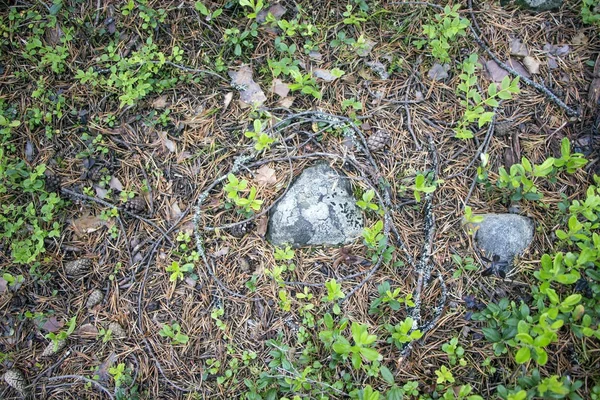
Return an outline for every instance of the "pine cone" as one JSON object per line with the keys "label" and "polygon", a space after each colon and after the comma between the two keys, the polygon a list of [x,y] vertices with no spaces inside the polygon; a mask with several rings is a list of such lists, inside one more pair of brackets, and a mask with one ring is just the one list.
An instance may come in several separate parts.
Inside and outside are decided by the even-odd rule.
{"label": "pine cone", "polygon": [[229,229],[230,234],[234,236],[235,237],[240,238],[244,236],[250,232],[254,227],[254,223],[250,221],[243,224],[236,225]]}
{"label": "pine cone", "polygon": [[86,308],[90,309],[99,304],[103,301],[104,297],[103,293],[101,290],[97,289],[90,294],[86,303]]}
{"label": "pine cone", "polygon": [[45,175],[45,183],[46,191],[49,192],[60,193],[62,185],[62,181],[60,177],[60,176],[53,174],[49,173]]}
{"label": "pine cone", "polygon": [[103,176],[109,174],[108,170],[104,167],[104,165],[99,164],[95,164],[88,170],[87,174],[87,178],[94,182],[97,182],[101,180]]}
{"label": "pine cone", "polygon": [[91,269],[92,265],[91,259],[85,258],[82,258],[70,261],[65,264],[65,271],[67,275],[73,276],[82,274],[87,272]]}
{"label": "pine cone", "polygon": [[112,334],[114,338],[122,338],[126,337],[127,334],[123,327],[118,323],[116,322],[111,322],[108,327],[108,329],[112,331]]}
{"label": "pine cone", "polygon": [[378,130],[367,139],[367,144],[370,151],[375,152],[383,149],[389,142],[392,136],[386,131],[382,130]]}
{"label": "pine cone", "polygon": [[139,214],[143,213],[146,209],[146,203],[143,198],[138,196],[139,197],[133,197],[135,198],[129,200],[124,204],[123,208],[127,211],[134,214]]}
{"label": "pine cone", "polygon": [[56,348],[55,349],[55,345],[54,341],[51,341],[44,350],[41,355],[43,357],[49,357],[61,351],[66,345],[66,340],[63,339],[58,341]]}
{"label": "pine cone", "polygon": [[27,393],[27,382],[22,372],[18,370],[13,368],[5,372],[3,377],[5,382],[11,387],[16,390],[20,394],[25,397]]}

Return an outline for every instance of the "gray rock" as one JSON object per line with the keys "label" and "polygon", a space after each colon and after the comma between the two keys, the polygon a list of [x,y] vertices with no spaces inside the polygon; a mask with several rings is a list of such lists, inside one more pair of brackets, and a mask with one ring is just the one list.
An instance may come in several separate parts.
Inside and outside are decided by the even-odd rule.
{"label": "gray rock", "polygon": [[562,0],[516,0],[516,4],[524,8],[527,8],[538,12],[552,10],[557,9],[561,7],[563,2]]}
{"label": "gray rock", "polygon": [[286,244],[296,247],[311,245],[339,245],[349,243],[361,235],[364,224],[364,220],[361,210],[356,206],[350,183],[346,176],[330,167],[327,163],[320,163],[303,171],[299,177],[294,181],[285,195],[270,212],[269,225],[267,233],[267,238],[272,244],[280,246]]}
{"label": "gray rock", "polygon": [[499,256],[501,262],[506,262],[511,266],[515,256],[521,254],[529,245],[533,239],[534,229],[534,225],[531,219],[520,215],[512,214],[483,214],[483,222],[471,225],[477,228],[475,237],[478,247],[483,251],[487,258],[491,259],[495,255]]}

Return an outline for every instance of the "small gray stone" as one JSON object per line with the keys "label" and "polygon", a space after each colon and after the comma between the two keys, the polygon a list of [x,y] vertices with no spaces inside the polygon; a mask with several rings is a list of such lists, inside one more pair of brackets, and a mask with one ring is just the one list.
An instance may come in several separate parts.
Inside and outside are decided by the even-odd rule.
{"label": "small gray stone", "polygon": [[519,6],[533,10],[538,12],[551,10],[561,8],[563,1],[561,0],[517,0],[516,2]]}
{"label": "small gray stone", "polygon": [[472,226],[477,227],[475,238],[478,246],[490,260],[495,255],[499,256],[501,262],[507,262],[511,266],[515,256],[521,254],[529,245],[533,239],[534,227],[532,220],[524,216],[513,214],[483,214],[483,222],[472,224]]}
{"label": "small gray stone", "polygon": [[285,196],[280,200],[270,213],[269,224],[267,238],[272,244],[280,246],[286,244],[296,247],[311,245],[339,245],[348,243],[360,236],[364,225],[363,215],[356,205],[349,180],[345,175],[333,169],[326,163],[320,163],[303,171],[299,177],[293,182]]}

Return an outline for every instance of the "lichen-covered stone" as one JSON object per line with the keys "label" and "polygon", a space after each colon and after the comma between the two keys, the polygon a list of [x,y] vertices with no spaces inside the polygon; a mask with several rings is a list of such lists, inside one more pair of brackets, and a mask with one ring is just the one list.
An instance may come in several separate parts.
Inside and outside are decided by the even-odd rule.
{"label": "lichen-covered stone", "polygon": [[280,246],[286,244],[296,247],[312,245],[339,245],[348,243],[360,236],[364,225],[363,215],[356,205],[349,180],[345,175],[335,170],[325,163],[320,163],[312,167],[306,169],[293,183],[286,194],[276,205],[272,210],[270,214],[267,238],[272,244]]}
{"label": "lichen-covered stone", "polygon": [[516,4],[524,8],[530,9],[534,11],[539,11],[537,12],[552,10],[557,9],[561,7],[563,2],[562,0],[516,0]]}
{"label": "lichen-covered stone", "polygon": [[533,239],[534,229],[534,225],[531,219],[520,215],[512,214],[484,214],[482,223],[469,224],[476,229],[475,238],[479,248],[490,260],[495,255],[499,256],[499,261],[512,264],[514,257],[522,253],[529,245]]}

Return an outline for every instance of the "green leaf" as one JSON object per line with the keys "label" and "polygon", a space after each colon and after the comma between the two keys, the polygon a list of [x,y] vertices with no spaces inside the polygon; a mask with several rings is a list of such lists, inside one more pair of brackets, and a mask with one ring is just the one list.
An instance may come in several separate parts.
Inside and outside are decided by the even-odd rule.
{"label": "green leaf", "polygon": [[380,373],[385,382],[389,384],[389,385],[393,385],[395,382],[394,376],[393,375],[389,369],[385,366],[381,366],[380,369]]}
{"label": "green leaf", "polygon": [[530,348],[528,347],[523,347],[518,350],[518,351],[515,357],[515,361],[520,364],[523,364],[529,361],[531,358]]}
{"label": "green leaf", "polygon": [[342,341],[343,338],[338,338],[338,342],[334,343],[332,347],[335,352],[339,354],[346,355],[350,353],[351,349],[351,348],[350,344],[346,341],[346,342]]}
{"label": "green leaf", "polygon": [[206,6],[200,1],[196,1],[195,5],[195,9],[205,16],[209,15],[209,12]]}
{"label": "green leaf", "polygon": [[370,361],[376,361],[380,356],[376,349],[366,348],[362,347],[364,348],[360,348],[360,354]]}

